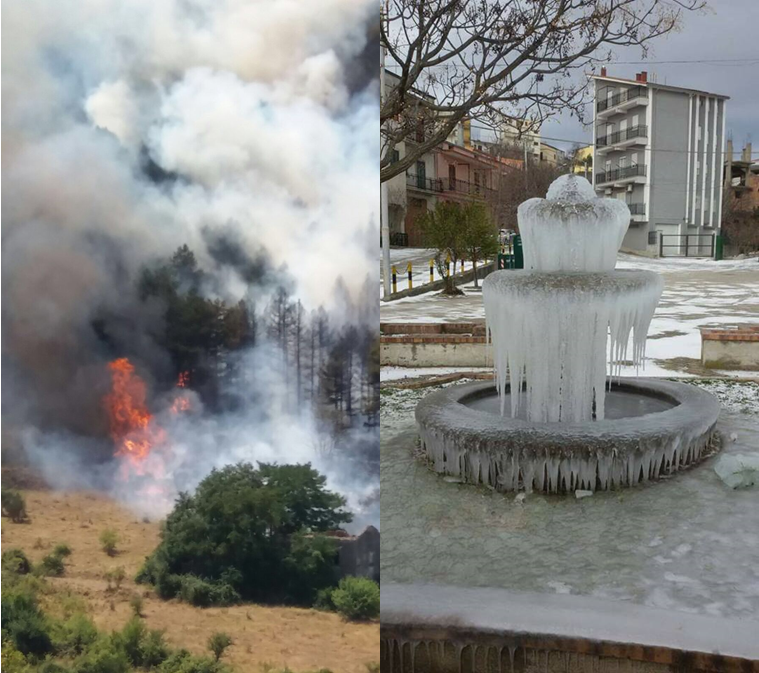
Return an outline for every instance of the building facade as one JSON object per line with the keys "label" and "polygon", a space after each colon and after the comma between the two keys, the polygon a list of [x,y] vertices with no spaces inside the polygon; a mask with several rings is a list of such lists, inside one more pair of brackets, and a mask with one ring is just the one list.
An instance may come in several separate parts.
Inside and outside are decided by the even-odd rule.
{"label": "building facade", "polygon": [[736,211],[752,212],[759,208],[759,160],[755,161],[752,156],[752,144],[748,143],[744,146],[739,158],[734,158],[733,140],[728,140],[725,159],[724,188],[733,201],[731,205]]}
{"label": "building facade", "polygon": [[637,73],[635,81],[607,76],[603,67],[600,76],[593,76],[595,91],[594,118],[593,182],[598,195],[624,200],[630,208],[631,223],[622,245],[623,249],[656,253],[660,250],[660,236],[667,236],[667,245],[696,245],[711,246],[711,234],[719,232],[721,221],[723,153],[724,149],[726,96],[650,82],[646,72]]}

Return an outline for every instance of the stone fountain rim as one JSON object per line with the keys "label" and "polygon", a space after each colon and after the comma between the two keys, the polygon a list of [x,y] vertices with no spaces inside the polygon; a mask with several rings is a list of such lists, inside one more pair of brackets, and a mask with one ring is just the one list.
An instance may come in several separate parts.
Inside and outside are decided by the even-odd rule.
{"label": "stone fountain rim", "polygon": [[400,584],[391,582],[382,584],[381,638],[386,641],[395,638],[429,641],[443,639],[495,646],[523,645],[528,639],[534,648],[544,643],[545,647],[564,646],[565,651],[587,652],[589,647],[600,656],[675,664],[690,656],[691,664],[700,663],[698,670],[759,671],[759,646],[755,637],[756,622],[655,608],[633,602],[604,600],[588,596],[517,592],[502,588],[484,587],[456,587],[444,584]]}
{"label": "stone fountain rim", "polygon": [[522,437],[534,446],[543,442],[554,443],[558,440],[564,449],[596,451],[598,446],[588,446],[614,438],[615,444],[609,449],[638,448],[649,441],[656,441],[679,432],[704,433],[716,424],[720,408],[719,401],[711,393],[692,385],[652,378],[619,378],[614,383],[615,389],[667,399],[676,403],[672,408],[639,416],[578,423],[559,423],[533,422],[508,416],[499,416],[472,408],[462,403],[464,398],[491,390],[497,395],[494,381],[476,382],[452,386],[429,394],[418,403],[415,413],[417,423],[424,427],[458,436],[469,433],[484,439],[492,440],[501,437],[508,445]]}

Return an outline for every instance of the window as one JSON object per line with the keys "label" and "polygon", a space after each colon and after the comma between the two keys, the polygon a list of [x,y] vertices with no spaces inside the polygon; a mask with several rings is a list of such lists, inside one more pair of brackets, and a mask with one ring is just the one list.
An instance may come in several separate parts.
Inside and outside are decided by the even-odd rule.
{"label": "window", "polygon": [[625,156],[621,156],[619,160],[619,168],[622,169],[627,167],[627,159],[629,159]]}
{"label": "window", "polygon": [[390,160],[391,164],[396,163],[400,160],[400,155],[399,150],[395,149],[391,151],[391,156]]}
{"label": "window", "polygon": [[635,167],[638,163],[638,153],[634,151],[631,155],[631,165]]}
{"label": "window", "polygon": [[648,234],[648,244],[651,245],[655,245],[657,242],[657,231],[653,230],[655,231],[649,231]]}
{"label": "window", "polygon": [[448,171],[448,175],[451,189],[455,188],[456,178],[456,169],[455,165],[449,165]]}
{"label": "window", "polygon": [[639,116],[640,115],[636,114],[632,116],[632,125],[633,127],[637,127],[639,124]]}

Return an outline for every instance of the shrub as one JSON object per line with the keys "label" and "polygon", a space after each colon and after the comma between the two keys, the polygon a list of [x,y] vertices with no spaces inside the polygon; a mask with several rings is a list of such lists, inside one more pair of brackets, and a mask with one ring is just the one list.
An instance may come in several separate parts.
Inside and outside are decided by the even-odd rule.
{"label": "shrub", "polygon": [[72,656],[81,654],[97,640],[98,634],[97,630],[93,622],[84,613],[76,613],[67,619],[57,624],[54,630],[54,642],[56,651]]}
{"label": "shrub", "polygon": [[123,566],[119,566],[106,572],[104,576],[107,582],[107,590],[110,591],[114,589],[119,590],[122,583],[126,576],[125,570]]}
{"label": "shrub", "polygon": [[226,673],[231,669],[206,657],[195,657],[185,650],[181,650],[170,655],[156,670],[160,673]]}
{"label": "shrub", "polygon": [[53,554],[62,558],[70,556],[71,550],[68,544],[64,543],[59,543],[54,547]]}
{"label": "shrub", "polygon": [[[335,541],[317,534],[331,529],[351,519],[342,497],[325,489],[324,477],[307,465],[238,464],[213,471],[199,486],[193,495],[182,494],[164,525],[162,542],[144,564],[137,577],[138,581],[153,583],[160,597],[180,596],[196,605],[237,602],[240,597],[244,599],[312,605],[318,590],[334,584],[334,563],[337,552]],[[180,580],[176,576],[193,576],[189,581]],[[307,530],[309,535],[298,535]]]}
{"label": "shrub", "polygon": [[164,639],[163,631],[157,630],[150,630],[144,637],[140,645],[141,655],[141,665],[146,668],[152,668],[162,663],[169,655],[169,650]]}
{"label": "shrub", "polygon": [[41,656],[52,650],[52,645],[48,622],[38,605],[36,598],[33,592],[19,588],[9,589],[4,589],[1,602],[1,625],[3,636],[11,640],[17,650],[25,655]]}
{"label": "shrub", "polygon": [[379,584],[367,578],[357,577],[345,577],[340,582],[338,588],[333,591],[332,600],[337,610],[344,618],[352,621],[372,619],[379,616],[380,606],[380,597]]}
{"label": "shrub", "polygon": [[53,576],[62,576],[65,570],[65,566],[62,557],[55,554],[49,554],[42,559],[39,565],[39,572],[44,576],[50,577]]}
{"label": "shrub", "polygon": [[147,629],[143,621],[133,616],[126,624],[119,635],[118,642],[123,649],[128,659],[133,666],[141,666],[142,662],[142,644],[147,634]]}
{"label": "shrub", "polygon": [[26,658],[16,647],[13,641],[3,635],[2,644],[2,653],[0,656],[0,670],[4,673],[28,673],[29,669]]}
{"label": "shrub", "polygon": [[0,499],[3,515],[10,517],[13,522],[18,523],[26,520],[26,515],[25,500],[18,491],[12,490],[3,490],[0,496]]}
{"label": "shrub", "polygon": [[329,611],[333,611],[335,608],[332,598],[332,594],[335,588],[336,587],[328,587],[317,592],[313,607],[319,610]]}
{"label": "shrub", "polygon": [[138,617],[142,617],[143,606],[144,602],[142,596],[136,593],[130,598],[130,606],[133,612],[134,616]]}
{"label": "shrub", "polygon": [[32,565],[23,551],[17,548],[12,548],[2,552],[2,568],[3,574],[10,573],[20,575],[26,575],[32,571]]}
{"label": "shrub", "polygon": [[208,639],[208,647],[214,656],[214,659],[217,663],[223,655],[226,649],[232,644],[232,640],[230,636],[223,632],[216,632]]}
{"label": "shrub", "polygon": [[365,664],[368,673],[380,673],[380,664],[377,662],[370,662]]}
{"label": "shrub", "polygon": [[87,651],[75,660],[72,669],[72,673],[128,673],[130,669],[130,662],[125,652],[116,638],[106,637],[100,637]]}
{"label": "shrub", "polygon": [[179,597],[184,601],[198,607],[206,607],[210,605],[213,588],[211,584],[193,575],[186,575],[182,577]]}
{"label": "shrub", "polygon": [[102,531],[99,540],[101,545],[101,549],[110,556],[114,556],[117,550],[118,536],[115,530],[109,528]]}

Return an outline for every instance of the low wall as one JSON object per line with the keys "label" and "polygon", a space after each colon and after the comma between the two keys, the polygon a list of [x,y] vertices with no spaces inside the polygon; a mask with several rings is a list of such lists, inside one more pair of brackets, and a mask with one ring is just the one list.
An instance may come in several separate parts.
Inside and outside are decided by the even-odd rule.
{"label": "low wall", "polygon": [[738,325],[719,328],[701,328],[702,344],[701,362],[704,366],[715,369],[732,369],[759,370],[759,325]]}
{"label": "low wall", "polygon": [[384,583],[381,592],[380,662],[382,671],[400,673],[615,673],[759,673],[759,645],[755,632],[756,622],[730,620],[652,608],[622,601],[605,601],[588,597],[546,594],[520,594],[501,589],[389,584]]}
{"label": "low wall", "polygon": [[423,367],[487,367],[493,365],[486,339],[484,321],[472,323],[382,323],[380,327],[380,362],[382,366]]}

